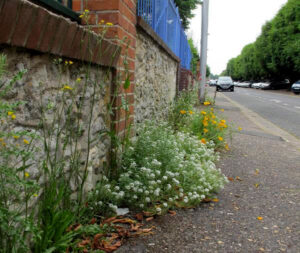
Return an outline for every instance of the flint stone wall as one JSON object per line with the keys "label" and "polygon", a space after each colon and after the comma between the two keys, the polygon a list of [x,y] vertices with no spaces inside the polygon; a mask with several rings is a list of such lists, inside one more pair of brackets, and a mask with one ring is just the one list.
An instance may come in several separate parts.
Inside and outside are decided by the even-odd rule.
{"label": "flint stone wall", "polygon": [[[58,109],[62,107],[62,89],[63,85],[67,85],[73,88],[72,92],[77,92],[75,98],[76,102],[84,100],[83,104],[83,108],[80,115],[77,107],[72,108],[72,113],[75,117],[79,117],[82,132],[78,144],[78,149],[80,152],[83,165],[87,154],[87,130],[90,107],[90,103],[93,92],[93,85],[88,86],[84,96],[82,91],[87,65],[74,62],[71,66],[66,66],[63,61],[60,65],[62,69],[62,73],[60,75],[59,66],[53,62],[57,57],[47,54],[40,54],[23,49],[11,47],[0,48],[0,52],[7,56],[8,71],[0,81],[5,82],[20,70],[26,69],[27,73],[23,76],[22,80],[18,81],[10,92],[6,95],[5,100],[10,103],[21,101],[25,102],[20,105],[15,113],[16,119],[11,121],[5,126],[0,126],[1,131],[9,130],[16,131],[28,130],[37,135],[42,137],[40,105],[44,108],[48,108],[55,103]],[[110,91],[112,75],[108,69],[93,65],[90,69],[90,82],[97,82],[97,92],[95,98],[95,103],[91,126],[91,136],[92,142],[90,148],[88,170],[88,174],[86,184],[86,190],[91,189],[99,178],[105,162],[108,160],[108,151],[110,148],[110,141],[108,137],[100,134],[110,129],[110,120],[107,105],[110,100]],[[32,178],[37,179],[41,184],[41,174],[40,163],[45,157],[44,149],[42,140],[35,140],[33,145],[41,151],[36,153],[29,163],[33,163],[27,170]],[[48,109],[45,115],[47,122],[51,125],[55,114],[54,110]],[[71,153],[71,147],[68,147],[63,153],[67,160]],[[76,182],[70,181],[72,190],[76,191]],[[50,143],[51,150],[55,148],[54,139]],[[18,141],[20,145],[24,144],[21,137]],[[75,81],[78,77],[82,78],[81,82]],[[66,105],[70,98],[66,96]],[[63,124],[65,119],[62,119],[60,123]]]}
{"label": "flint stone wall", "polygon": [[136,79],[135,94],[135,122],[139,123],[147,119],[166,117],[170,104],[174,99],[176,94],[177,72],[179,62],[166,51],[161,45],[161,43],[151,36],[152,32],[148,33],[143,29],[141,28],[137,30],[136,51],[135,74]]}

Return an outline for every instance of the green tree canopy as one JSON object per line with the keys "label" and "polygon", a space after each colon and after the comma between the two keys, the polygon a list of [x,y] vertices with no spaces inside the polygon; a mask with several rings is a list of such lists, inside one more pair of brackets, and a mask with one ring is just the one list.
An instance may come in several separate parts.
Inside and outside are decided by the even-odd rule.
{"label": "green tree canopy", "polygon": [[196,6],[202,2],[201,0],[175,0],[175,3],[178,7],[180,15],[184,29],[186,29],[188,28],[190,23],[189,19],[193,18],[194,16],[195,15],[191,12],[198,7]]}
{"label": "green tree canopy", "polygon": [[261,80],[265,79],[274,80],[279,80],[288,79],[292,82],[300,78],[300,0],[289,0],[286,5],[283,6],[276,16],[262,27],[262,32],[255,42],[244,47],[241,53],[238,57],[229,60],[224,74],[231,75],[234,79],[243,80]]}
{"label": "green tree canopy", "polygon": [[194,44],[194,42],[192,38],[191,37],[188,41],[188,43],[189,43],[192,54],[191,66],[191,70],[194,75],[196,75],[197,69],[197,64],[200,59],[200,57],[196,47]]}

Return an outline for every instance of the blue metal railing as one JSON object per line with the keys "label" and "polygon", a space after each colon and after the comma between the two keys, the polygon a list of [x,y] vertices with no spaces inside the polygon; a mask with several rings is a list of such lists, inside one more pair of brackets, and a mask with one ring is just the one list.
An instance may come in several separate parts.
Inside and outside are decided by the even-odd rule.
{"label": "blue metal railing", "polygon": [[169,47],[173,51],[175,55],[179,57],[181,61],[181,65],[183,68],[190,69],[190,63],[192,58],[192,54],[188,42],[187,37],[182,26],[180,17],[178,9],[175,4],[173,0],[138,0],[137,14],[144,19],[163,40]]}

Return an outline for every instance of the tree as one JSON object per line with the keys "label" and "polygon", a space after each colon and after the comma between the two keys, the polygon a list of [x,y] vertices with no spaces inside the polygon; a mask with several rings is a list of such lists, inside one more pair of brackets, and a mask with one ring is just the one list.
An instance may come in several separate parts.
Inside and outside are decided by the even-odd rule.
{"label": "tree", "polygon": [[261,34],[254,43],[245,46],[239,56],[229,60],[227,67],[224,73],[231,76],[235,79],[242,80],[263,80],[280,81],[285,79],[289,79],[291,83],[299,79],[300,73],[300,6],[300,0],[289,0],[272,20],[267,22],[262,28]]}
{"label": "tree", "polygon": [[191,12],[195,9],[196,9],[197,5],[201,3],[201,0],[175,0],[175,4],[176,4],[179,10],[180,15],[184,29],[188,29],[190,23],[189,19],[193,18],[194,16],[195,15]]}
{"label": "tree", "polygon": [[197,65],[200,60],[200,57],[196,47],[194,44],[194,42],[192,38],[191,37],[188,41],[191,51],[192,55],[191,66],[191,70],[194,75],[196,75],[197,69]]}

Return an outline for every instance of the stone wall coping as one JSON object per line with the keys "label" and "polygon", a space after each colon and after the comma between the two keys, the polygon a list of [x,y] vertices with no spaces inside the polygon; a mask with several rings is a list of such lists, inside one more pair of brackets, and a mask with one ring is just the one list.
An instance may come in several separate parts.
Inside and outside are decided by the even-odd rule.
{"label": "stone wall coping", "polygon": [[44,53],[47,53],[76,60],[80,60],[104,66],[112,67],[116,67],[120,54],[120,47],[104,39],[99,42],[99,35],[70,20],[60,15],[55,14],[41,6],[25,0],[0,0],[0,45],[4,44],[33,50]]}
{"label": "stone wall coping", "polygon": [[168,54],[177,62],[179,63],[180,62],[180,58],[176,56],[163,40],[162,40],[152,28],[152,27],[145,22],[141,17],[137,17],[137,27],[143,30],[147,34]]}

